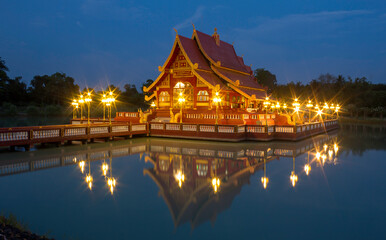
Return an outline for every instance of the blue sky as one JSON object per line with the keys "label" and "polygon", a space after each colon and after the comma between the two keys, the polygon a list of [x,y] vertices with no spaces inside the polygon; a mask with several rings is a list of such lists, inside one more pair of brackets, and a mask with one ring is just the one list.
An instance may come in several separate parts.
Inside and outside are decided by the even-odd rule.
{"label": "blue sky", "polygon": [[238,54],[243,55],[246,65],[252,64],[252,68],[265,68],[276,74],[279,84],[294,81],[308,82],[323,73],[341,74],[356,77],[366,76],[370,81],[377,83],[386,83],[386,0],[316,1],[301,0],[295,1],[159,1],[76,0],[56,1],[0,0],[0,55],[6,62],[10,70],[9,76],[22,76],[24,81],[28,82],[36,75],[51,74],[58,71],[74,77],[80,86],[104,87],[109,83],[121,86],[127,83],[140,85],[147,79],[155,79],[159,74],[157,67],[163,63],[170,52],[175,36],[174,27],[181,35],[192,36],[192,21],[198,30],[211,34],[216,26],[221,39],[234,44]]}

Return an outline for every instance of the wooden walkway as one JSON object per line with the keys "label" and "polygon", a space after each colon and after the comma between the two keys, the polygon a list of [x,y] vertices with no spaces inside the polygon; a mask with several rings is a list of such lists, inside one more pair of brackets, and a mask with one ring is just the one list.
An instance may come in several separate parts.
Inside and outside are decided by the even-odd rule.
{"label": "wooden walkway", "polygon": [[107,140],[112,139],[115,137],[131,137],[134,135],[141,135],[148,134],[148,124],[116,123],[112,124],[104,123],[102,124],[98,124],[58,125],[24,127],[0,128],[0,146],[9,146],[13,148],[17,146],[23,147],[27,150],[36,144],[49,143],[63,144],[66,142],[71,143],[71,141],[83,141],[81,142],[92,141],[95,139],[103,139]]}
{"label": "wooden walkway", "polygon": [[102,139],[109,140],[115,137],[131,137],[135,135],[144,135],[162,137],[194,139],[237,142],[246,140],[263,141],[281,140],[292,141],[296,141],[339,128],[338,120],[329,120],[324,122],[298,125],[292,126],[236,125],[195,124],[183,123],[161,123],[157,122],[132,124],[130,123],[120,123],[116,122],[112,124],[106,123],[76,124],[27,127],[0,128],[0,146],[9,146],[14,149],[16,146],[23,147],[28,150],[36,144],[53,143],[59,145],[73,141],[92,142],[96,139]]}

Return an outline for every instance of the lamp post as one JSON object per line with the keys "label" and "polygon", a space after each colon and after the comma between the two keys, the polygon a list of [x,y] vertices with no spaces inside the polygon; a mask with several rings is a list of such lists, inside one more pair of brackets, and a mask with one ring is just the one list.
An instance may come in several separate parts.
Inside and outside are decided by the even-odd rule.
{"label": "lamp post", "polygon": [[[292,105],[293,105],[294,109],[293,115],[298,114],[300,103],[298,102],[298,98],[295,98],[295,99]],[[296,118],[294,118],[295,123],[295,127],[297,125]]]}
{"label": "lamp post", "polygon": [[180,105],[180,123],[182,123],[182,113],[183,103],[185,102],[185,98],[183,96],[181,91],[179,94],[179,96],[178,101]]}
{"label": "lamp post", "polygon": [[339,117],[339,111],[340,107],[338,103],[335,108],[335,111],[337,115],[337,120]]}
{"label": "lamp post", "polygon": [[278,113],[282,113],[280,111],[280,107],[281,107],[279,102],[277,102],[275,107],[276,107]]}
{"label": "lamp post", "polygon": [[79,99],[78,102],[80,105],[81,117],[81,121],[83,118],[83,104],[85,103],[84,96],[81,94]]}
{"label": "lamp post", "polygon": [[323,108],[323,110],[326,109],[325,119],[323,120],[327,120],[328,119],[327,112],[327,111],[329,108],[328,104],[325,102]]}
{"label": "lamp post", "polygon": [[309,123],[311,123],[311,109],[313,106],[312,102],[310,101],[312,100],[309,100],[306,106],[309,110]]}
{"label": "lamp post", "polygon": [[76,99],[73,99],[72,105],[73,107],[73,119],[74,119],[77,117],[76,114],[77,116],[76,112],[77,108],[78,110],[78,105],[79,105]]}
{"label": "lamp post", "polygon": [[105,112],[106,104],[107,100],[106,95],[104,92],[102,96],[103,111],[103,121],[105,121]]}
{"label": "lamp post", "polygon": [[86,95],[85,102],[87,103],[88,111],[88,124],[90,124],[90,104],[92,100],[91,95],[91,93],[89,92],[87,92],[87,97]]}
{"label": "lamp post", "polygon": [[111,107],[112,103],[114,103],[116,99],[115,98],[113,95],[113,93],[111,90],[109,93],[109,96],[106,100],[106,106],[107,106],[109,111],[108,112],[109,120],[109,124],[111,124],[111,116],[112,112]]}
{"label": "lamp post", "polygon": [[266,125],[265,123],[266,127],[268,125],[267,122],[267,111],[269,104],[270,106],[269,97],[266,97],[264,102],[263,103],[265,110],[265,119]]}
{"label": "lamp post", "polygon": [[216,108],[216,119],[215,123],[217,126],[218,122],[218,117],[219,119],[218,114],[218,106],[220,102],[221,104],[221,98],[219,97],[219,93],[217,92],[216,91],[215,96],[213,100],[215,102]]}
{"label": "lamp post", "polygon": [[287,114],[287,104],[285,103],[284,102],[283,107],[284,110]]}

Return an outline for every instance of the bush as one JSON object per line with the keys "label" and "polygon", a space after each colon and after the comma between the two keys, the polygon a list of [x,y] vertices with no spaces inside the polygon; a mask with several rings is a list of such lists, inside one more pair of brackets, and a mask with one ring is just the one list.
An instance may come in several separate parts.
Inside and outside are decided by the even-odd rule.
{"label": "bush", "polygon": [[27,107],[26,112],[29,116],[36,116],[40,115],[40,109],[38,107],[31,105]]}
{"label": "bush", "polygon": [[18,110],[16,106],[14,104],[6,102],[5,102],[2,104],[3,114],[10,116],[14,116],[18,114]]}
{"label": "bush", "polygon": [[65,113],[62,108],[58,105],[49,105],[45,107],[45,114],[49,116],[54,116],[63,115]]}

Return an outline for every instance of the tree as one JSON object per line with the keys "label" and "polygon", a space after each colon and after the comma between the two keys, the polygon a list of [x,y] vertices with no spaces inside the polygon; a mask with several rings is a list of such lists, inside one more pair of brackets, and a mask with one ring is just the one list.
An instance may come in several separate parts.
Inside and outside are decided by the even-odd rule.
{"label": "tree", "polygon": [[74,83],[74,79],[71,77],[65,75],[67,74],[57,72],[50,76],[46,75],[41,76],[37,75],[32,79],[30,84],[31,86],[28,90],[30,94],[32,99],[36,102],[40,104],[53,104],[64,105],[71,101],[72,97],[78,95],[79,91],[79,86]]}
{"label": "tree", "polygon": [[257,82],[261,85],[268,88],[268,92],[270,93],[274,90],[277,85],[277,83],[276,76],[269,71],[264,69],[265,68],[259,68],[254,71],[254,75]]}

